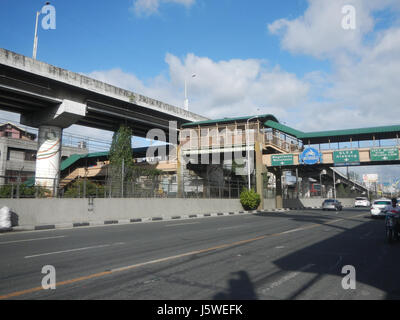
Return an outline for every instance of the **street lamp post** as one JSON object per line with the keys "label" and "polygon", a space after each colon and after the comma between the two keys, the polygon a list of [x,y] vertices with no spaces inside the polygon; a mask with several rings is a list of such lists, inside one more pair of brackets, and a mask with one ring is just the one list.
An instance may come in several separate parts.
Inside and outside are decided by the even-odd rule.
{"label": "street lamp post", "polygon": [[[184,86],[185,97],[184,104],[184,109],[188,111],[189,109],[189,102],[187,92],[187,81],[185,77]],[[194,74],[190,77],[193,78],[197,77],[196,76],[196,74]]]}
{"label": "street lamp post", "polygon": [[256,116],[249,118],[247,121],[246,139],[247,153],[247,158],[248,176],[248,190],[252,189],[251,188],[251,184],[250,177],[251,174],[250,169],[250,158],[249,141],[249,121],[255,119],[256,119],[260,116]]}
{"label": "street lamp post", "polygon": [[[39,17],[41,13],[40,11],[37,11],[36,14],[35,35],[34,38],[33,55],[33,59],[37,60],[36,59],[37,55],[38,41],[38,27]],[[50,5],[50,2],[46,2],[46,6]]]}
{"label": "street lamp post", "polygon": [[34,38],[33,55],[33,59],[37,60],[36,59],[37,55],[38,37],[38,23],[40,12],[38,12],[36,13],[36,17],[35,34]]}

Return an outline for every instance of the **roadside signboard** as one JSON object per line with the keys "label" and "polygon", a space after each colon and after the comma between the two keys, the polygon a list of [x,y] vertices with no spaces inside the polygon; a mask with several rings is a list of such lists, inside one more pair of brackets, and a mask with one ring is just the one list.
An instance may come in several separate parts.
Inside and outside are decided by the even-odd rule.
{"label": "roadside signboard", "polygon": [[335,165],[358,165],[360,164],[360,160],[359,151],[357,150],[345,150],[341,151],[334,151],[333,154],[333,161]]}
{"label": "roadside signboard", "polygon": [[280,154],[278,155],[272,155],[271,158],[271,162],[272,166],[279,166],[294,165],[294,159],[293,154]]}
{"label": "roadside signboard", "polygon": [[376,183],[379,179],[379,178],[378,174],[364,174],[363,177],[363,182],[366,183]]}
{"label": "roadside signboard", "polygon": [[370,150],[370,160],[373,161],[384,161],[399,160],[399,149],[397,148],[374,148]]}
{"label": "roadside signboard", "polygon": [[301,153],[299,157],[299,161],[301,164],[312,165],[323,162],[322,161],[322,155],[319,151],[314,148],[308,147],[310,148],[307,148]]}

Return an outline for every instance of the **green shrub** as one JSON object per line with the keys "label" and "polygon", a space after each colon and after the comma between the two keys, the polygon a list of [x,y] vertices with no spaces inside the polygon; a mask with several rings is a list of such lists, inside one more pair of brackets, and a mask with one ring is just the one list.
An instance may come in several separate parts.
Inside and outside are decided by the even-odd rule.
{"label": "green shrub", "polygon": [[10,185],[5,185],[0,188],[0,198],[9,198],[11,197],[11,193],[12,189]]}
{"label": "green shrub", "polygon": [[[83,180],[77,180],[69,186],[68,187],[64,194],[65,199],[66,198],[79,198],[83,197],[84,193],[85,183]],[[87,179],[86,184],[86,197],[100,197],[100,198],[104,197],[104,186],[102,185],[97,184]]]}
{"label": "green shrub", "polygon": [[242,205],[245,210],[253,210],[257,209],[260,204],[261,200],[261,199],[260,195],[253,190],[251,190],[243,189],[240,195],[240,201]]}
{"label": "green shrub", "polygon": [[[27,186],[24,184],[20,184],[19,187],[19,197],[22,198],[36,198],[34,197],[42,198],[50,195],[50,191],[43,187],[37,186]],[[18,195],[18,188],[16,184],[13,186],[9,185],[5,185],[1,187],[0,188],[0,198],[11,198],[11,194],[12,192],[15,199]]]}

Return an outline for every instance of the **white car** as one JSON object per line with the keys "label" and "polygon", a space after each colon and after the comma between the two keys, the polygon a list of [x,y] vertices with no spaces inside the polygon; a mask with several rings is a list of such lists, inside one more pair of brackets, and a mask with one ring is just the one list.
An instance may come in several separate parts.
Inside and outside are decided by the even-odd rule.
{"label": "white car", "polygon": [[391,200],[387,199],[379,199],[374,201],[371,207],[371,216],[374,217],[384,216],[387,214],[384,212],[387,207],[391,205]]}
{"label": "white car", "polygon": [[355,207],[370,207],[371,205],[370,200],[369,202],[368,198],[364,197],[357,197],[355,200]]}

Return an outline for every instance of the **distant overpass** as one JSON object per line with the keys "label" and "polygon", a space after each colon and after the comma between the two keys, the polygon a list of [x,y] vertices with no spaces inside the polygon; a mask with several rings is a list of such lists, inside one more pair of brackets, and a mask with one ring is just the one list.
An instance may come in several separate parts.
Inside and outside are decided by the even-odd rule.
{"label": "distant overpass", "polygon": [[[39,128],[38,141],[39,146],[36,163],[36,183],[54,190],[59,178],[62,130],[74,124],[106,130],[116,131],[123,123],[131,128],[134,136],[145,137],[150,129],[159,129],[164,132],[166,141],[177,144],[177,134],[180,127],[183,123],[208,120],[206,118],[185,110],[142,95],[119,88],[74,72],[59,68],[4,49],[0,49],[0,109],[20,114],[20,123],[29,126]],[[177,127],[172,129],[168,126],[170,121],[177,122]],[[159,140],[165,139],[159,136]]]}

